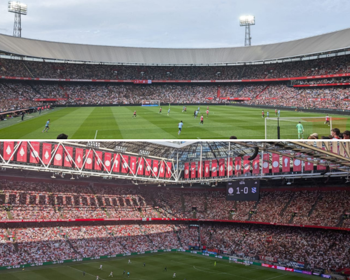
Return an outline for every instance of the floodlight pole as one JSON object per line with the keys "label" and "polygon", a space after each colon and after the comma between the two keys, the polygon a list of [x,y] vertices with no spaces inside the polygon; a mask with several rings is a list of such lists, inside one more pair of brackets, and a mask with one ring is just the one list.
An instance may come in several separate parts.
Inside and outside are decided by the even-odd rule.
{"label": "floodlight pole", "polygon": [[245,46],[251,46],[251,39],[250,27],[251,25],[255,25],[255,17],[253,16],[243,16],[241,17],[240,18],[240,26],[244,26],[245,28]]}
{"label": "floodlight pole", "polygon": [[13,36],[16,37],[21,37],[21,30],[22,32],[21,23],[21,15],[27,15],[27,5],[23,4],[19,2],[11,1],[9,1],[8,6],[8,11],[15,14],[14,21]]}
{"label": "floodlight pole", "polygon": [[251,46],[251,41],[250,28],[250,24],[247,24],[245,27],[245,46]]}
{"label": "floodlight pole", "polygon": [[19,13],[15,13],[14,23],[13,34],[14,37],[21,37],[21,29],[22,31],[21,24],[21,14]]}

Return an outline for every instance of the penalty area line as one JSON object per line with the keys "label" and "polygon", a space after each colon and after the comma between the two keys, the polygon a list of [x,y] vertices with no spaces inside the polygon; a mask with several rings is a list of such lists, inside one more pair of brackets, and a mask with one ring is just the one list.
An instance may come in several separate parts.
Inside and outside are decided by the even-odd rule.
{"label": "penalty area line", "polygon": [[94,139],[96,139],[98,131],[97,129],[95,135]]}

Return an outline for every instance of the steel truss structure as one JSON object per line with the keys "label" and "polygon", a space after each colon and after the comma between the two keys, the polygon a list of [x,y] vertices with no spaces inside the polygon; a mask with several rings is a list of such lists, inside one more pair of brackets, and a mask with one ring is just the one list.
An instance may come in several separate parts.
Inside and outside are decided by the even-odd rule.
{"label": "steel truss structure", "polygon": [[[18,150],[22,142],[27,142],[28,148],[33,149],[30,141],[18,141],[15,145],[9,160],[5,160],[2,154],[0,154],[0,166],[2,170],[11,169],[44,172],[49,172],[56,175],[63,174],[79,177],[99,177],[105,179],[119,179],[132,180],[136,185],[137,182],[159,184],[215,183],[235,180],[256,179],[282,179],[332,177],[348,177],[350,172],[350,142],[342,141],[309,141],[303,142],[285,141],[263,142],[244,141],[238,142],[223,141],[211,142],[187,142],[183,144],[166,146],[158,143],[146,142],[121,142],[117,141],[85,142],[63,141],[54,140],[44,142],[58,145],[52,149],[52,154],[56,153],[60,146],[69,157],[66,147],[85,148],[88,153],[84,158],[82,166],[72,157],[68,158],[72,163],[72,168],[52,166],[53,156],[47,165],[40,154],[36,155],[40,163],[36,164],[14,162],[10,160]],[[214,178],[206,177],[201,177],[194,179],[183,179],[182,174],[184,161],[198,161],[202,165],[204,160],[224,158],[228,160],[235,156],[252,156],[256,152],[275,154],[327,167],[326,171],[298,172],[291,172],[283,174],[262,174],[262,162],[259,162],[261,173],[253,175],[249,173],[238,176],[230,175],[227,170],[227,176]],[[114,160],[109,171],[103,160],[98,157],[97,151],[110,152],[119,155],[124,164],[131,173],[127,174],[113,173]],[[138,175],[139,160],[137,164],[136,172],[133,172],[128,162],[125,161],[122,155],[136,156],[143,159],[144,164],[151,170],[151,176]],[[164,163],[171,162],[170,178],[160,177],[160,172],[154,172],[152,168],[147,162],[146,158],[157,160]],[[82,168],[91,152],[102,166],[101,171],[87,170]]]}

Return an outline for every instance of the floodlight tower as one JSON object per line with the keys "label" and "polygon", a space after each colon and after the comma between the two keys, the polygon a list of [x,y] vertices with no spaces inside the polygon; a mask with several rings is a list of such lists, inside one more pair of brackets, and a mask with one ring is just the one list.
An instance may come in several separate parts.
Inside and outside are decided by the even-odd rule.
{"label": "floodlight tower", "polygon": [[15,14],[14,24],[13,35],[15,37],[21,37],[21,30],[22,32],[21,23],[21,15],[27,15],[27,5],[26,5],[22,3],[13,1],[9,1],[8,4],[8,12],[11,12]]}
{"label": "floodlight tower", "polygon": [[242,16],[239,18],[240,22],[240,26],[245,26],[245,46],[251,46],[250,25],[255,25],[255,16],[249,15],[244,15],[246,16]]}

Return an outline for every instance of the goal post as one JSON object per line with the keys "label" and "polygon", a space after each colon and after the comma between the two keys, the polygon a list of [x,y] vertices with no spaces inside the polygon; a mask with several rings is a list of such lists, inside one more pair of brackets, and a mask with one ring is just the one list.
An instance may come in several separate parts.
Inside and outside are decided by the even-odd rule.
{"label": "goal post", "polygon": [[142,100],[141,106],[146,106],[151,107],[160,106],[160,100]]}
{"label": "goal post", "polygon": [[330,123],[325,125],[325,117],[289,117],[271,118],[267,117],[265,120],[265,139],[278,139],[278,126],[280,130],[280,139],[298,139],[298,133],[296,125],[300,122],[303,126],[304,130],[303,139],[307,139],[310,134],[317,133],[320,139],[321,136],[329,136],[334,125],[334,121],[332,117],[330,117]]}

